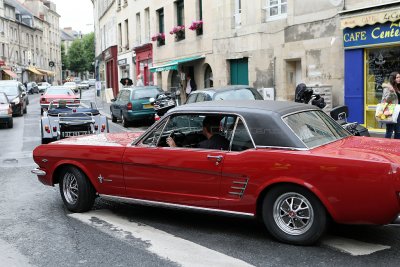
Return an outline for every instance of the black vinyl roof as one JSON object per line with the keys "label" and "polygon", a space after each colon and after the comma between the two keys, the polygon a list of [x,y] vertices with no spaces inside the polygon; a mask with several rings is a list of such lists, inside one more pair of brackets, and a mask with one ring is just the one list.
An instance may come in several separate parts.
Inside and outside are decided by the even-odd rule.
{"label": "black vinyl roof", "polygon": [[306,147],[287,125],[283,121],[281,117],[290,114],[310,110],[321,110],[314,106],[298,103],[286,101],[256,100],[225,100],[221,101],[207,101],[184,105],[169,110],[167,114],[186,113],[225,113],[238,115],[243,117],[256,145],[261,146],[285,147],[306,148]]}

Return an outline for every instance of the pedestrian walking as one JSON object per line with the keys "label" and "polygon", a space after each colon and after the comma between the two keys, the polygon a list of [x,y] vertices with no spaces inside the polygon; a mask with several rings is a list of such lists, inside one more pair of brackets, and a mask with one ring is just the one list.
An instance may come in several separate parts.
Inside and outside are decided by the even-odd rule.
{"label": "pedestrian walking", "polygon": [[[393,104],[397,104],[399,103],[400,95],[400,76],[399,72],[392,72],[389,77],[389,83],[386,83],[382,84],[383,89],[382,102],[384,103]],[[391,138],[394,131],[394,139],[400,139],[400,115],[397,120],[397,123],[386,123],[386,129],[385,138]]]}
{"label": "pedestrian walking", "polygon": [[197,90],[197,86],[194,79],[193,80],[189,74],[185,77],[187,77],[186,90],[186,98],[188,98],[189,94],[192,92]]}
{"label": "pedestrian walking", "polygon": [[143,79],[142,81],[142,76],[140,73],[137,77],[136,87],[137,86],[144,86]]}

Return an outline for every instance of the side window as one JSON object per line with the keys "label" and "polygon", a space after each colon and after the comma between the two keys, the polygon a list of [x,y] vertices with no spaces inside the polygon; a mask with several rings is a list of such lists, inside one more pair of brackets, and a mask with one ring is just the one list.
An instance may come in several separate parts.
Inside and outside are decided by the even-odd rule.
{"label": "side window", "polygon": [[201,93],[199,93],[197,98],[196,101],[197,102],[201,102],[206,101],[205,98],[205,94]]}
{"label": "side window", "polygon": [[239,119],[233,134],[233,138],[231,148],[232,151],[243,151],[249,149],[254,148],[254,146],[252,142],[251,137],[245,125],[241,119]]}
{"label": "side window", "polygon": [[128,102],[130,98],[130,91],[128,90],[124,90],[123,92],[122,90],[119,100],[124,102]]}
{"label": "side window", "polygon": [[158,141],[159,141],[161,134],[167,121],[163,122],[165,123],[162,123],[157,127],[150,133],[148,135],[142,142],[143,145],[156,146]]}
{"label": "side window", "polygon": [[195,103],[196,102],[196,98],[198,94],[196,92],[195,94],[191,94],[188,99],[187,102],[187,104],[191,103]]}

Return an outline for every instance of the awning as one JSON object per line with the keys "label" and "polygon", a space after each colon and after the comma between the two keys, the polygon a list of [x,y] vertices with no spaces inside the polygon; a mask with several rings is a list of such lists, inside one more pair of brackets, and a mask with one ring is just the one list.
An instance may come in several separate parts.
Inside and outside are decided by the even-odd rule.
{"label": "awning", "polygon": [[38,68],[35,70],[37,70],[43,74],[46,75],[54,76],[54,72],[52,71],[42,69]]}
{"label": "awning", "polygon": [[29,68],[28,66],[28,71],[29,71],[35,74],[39,75],[43,75],[43,74],[34,68],[30,66]]}
{"label": "awning", "polygon": [[388,9],[372,10],[354,10],[344,11],[340,12],[341,17],[342,16],[340,24],[341,24],[341,29],[358,27],[362,27],[366,25],[373,25],[377,23],[381,23],[382,24],[388,22],[388,21],[395,22],[400,20],[400,8],[396,8]]}
{"label": "awning", "polygon": [[12,71],[7,69],[3,69],[4,72],[8,75],[13,78],[17,78],[18,77],[17,74]]}
{"label": "awning", "polygon": [[202,56],[197,56],[185,58],[174,60],[162,65],[158,66],[151,67],[150,70],[152,72],[158,72],[172,70],[178,70],[178,65],[184,63],[193,61],[205,58],[205,55],[200,55]]}

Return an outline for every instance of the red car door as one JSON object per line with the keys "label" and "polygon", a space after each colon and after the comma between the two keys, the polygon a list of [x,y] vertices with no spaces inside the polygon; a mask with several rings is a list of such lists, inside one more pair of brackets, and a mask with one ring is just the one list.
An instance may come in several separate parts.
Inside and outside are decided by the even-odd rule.
{"label": "red car door", "polygon": [[221,173],[221,169],[224,157],[226,153],[224,151],[203,149],[189,148],[151,147],[133,147],[127,148],[123,158],[123,164],[127,196],[134,198],[158,201],[186,205],[191,205],[212,208],[217,208],[218,204]]}

